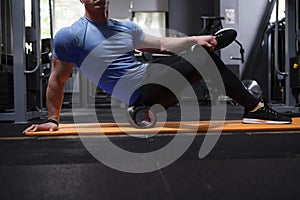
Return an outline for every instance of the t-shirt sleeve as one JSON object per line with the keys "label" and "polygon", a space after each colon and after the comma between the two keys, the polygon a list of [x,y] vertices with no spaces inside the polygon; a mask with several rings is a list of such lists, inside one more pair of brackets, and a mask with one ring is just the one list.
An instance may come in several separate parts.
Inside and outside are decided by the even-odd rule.
{"label": "t-shirt sleeve", "polygon": [[79,50],[78,52],[79,47],[78,46],[78,42],[76,42],[76,38],[68,26],[58,31],[54,38],[54,43],[53,56],[58,59],[68,62],[75,63],[79,55]]}
{"label": "t-shirt sleeve", "polygon": [[133,37],[133,41],[134,47],[135,47],[141,43],[139,42],[142,42],[143,41],[145,37],[145,33],[144,32],[140,26],[130,21],[128,21],[128,28],[129,26],[132,32]]}

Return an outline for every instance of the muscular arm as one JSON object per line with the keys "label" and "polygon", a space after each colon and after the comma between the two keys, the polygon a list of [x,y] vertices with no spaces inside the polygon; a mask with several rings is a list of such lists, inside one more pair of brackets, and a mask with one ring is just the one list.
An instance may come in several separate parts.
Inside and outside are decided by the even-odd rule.
{"label": "muscular arm", "polygon": [[[59,122],[60,118],[60,114],[63,98],[64,86],[70,75],[73,65],[74,64],[66,62],[53,58],[52,61],[52,69],[48,84],[47,92],[46,96],[47,100],[48,112],[48,119],[52,119],[58,122]],[[58,126],[57,126],[53,123],[49,123],[39,124],[35,124],[26,129],[24,132],[47,130],[53,131],[58,130]]]}
{"label": "muscular arm", "polygon": [[178,53],[187,49],[196,44],[208,47],[212,52],[217,45],[217,41],[216,41],[214,36],[202,36],[180,37],[157,37],[149,35],[146,34],[144,39],[142,43],[138,45],[138,49],[142,51],[152,52],[151,51],[151,49],[156,51],[158,50],[162,52],[167,52]]}
{"label": "muscular arm", "polygon": [[48,118],[51,119],[58,121],[60,120],[60,114],[63,98],[64,86],[70,75],[72,68],[73,64],[59,60],[55,58],[52,59],[53,63],[52,68],[51,75],[49,79],[46,97],[47,97],[48,114]]}

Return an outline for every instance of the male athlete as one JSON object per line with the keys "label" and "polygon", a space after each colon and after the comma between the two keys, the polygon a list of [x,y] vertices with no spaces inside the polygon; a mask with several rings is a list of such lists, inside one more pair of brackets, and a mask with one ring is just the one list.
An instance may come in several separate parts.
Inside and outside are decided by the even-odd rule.
{"label": "male athlete", "polygon": [[[291,123],[291,118],[279,114],[268,107],[262,102],[251,94],[249,92],[240,81],[224,64],[214,52],[218,44],[215,36],[194,36],[177,38],[173,37],[158,37],[145,34],[141,28],[133,22],[129,21],[120,22],[109,18],[108,8],[109,6],[109,0],[79,0],[85,8],[85,15],[70,26],[62,29],[57,33],[54,39],[54,46],[52,62],[52,70],[48,85],[47,92],[48,119],[45,123],[39,124],[35,124],[26,129],[25,132],[30,131],[48,130],[53,131],[58,130],[59,126],[60,115],[63,98],[64,85],[68,79],[74,65],[81,69],[92,81],[105,91],[122,101],[128,104],[129,120],[134,126],[144,128],[152,127],[152,113],[148,112],[144,120],[138,122],[135,118],[135,111],[142,107],[143,109],[148,108],[155,104],[160,104],[166,109],[176,103],[176,97],[167,89],[154,84],[151,84],[143,86],[144,81],[150,77],[162,76],[168,76],[168,71],[155,66],[164,65],[169,66],[183,75],[191,84],[201,79],[201,76],[190,63],[176,54],[176,53],[190,48],[195,45],[201,46],[207,49],[208,54],[213,60],[218,68],[224,83],[226,94],[237,102],[245,107],[245,112],[243,120],[246,123],[267,123],[284,124]],[[152,50],[164,52],[173,52],[173,54],[154,63],[142,63],[137,60],[134,54],[135,49],[151,51]],[[114,88],[121,78],[127,80],[123,90],[115,93]],[[133,92],[129,98],[127,91]],[[101,78],[96,76],[101,74]]]}

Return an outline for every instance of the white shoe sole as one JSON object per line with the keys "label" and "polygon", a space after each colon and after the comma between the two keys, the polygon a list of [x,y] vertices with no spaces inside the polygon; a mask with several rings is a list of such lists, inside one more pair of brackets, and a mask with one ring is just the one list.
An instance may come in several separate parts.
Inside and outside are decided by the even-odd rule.
{"label": "white shoe sole", "polygon": [[247,118],[243,118],[243,123],[250,124],[289,124],[292,122],[288,121],[277,121],[267,120],[255,119]]}

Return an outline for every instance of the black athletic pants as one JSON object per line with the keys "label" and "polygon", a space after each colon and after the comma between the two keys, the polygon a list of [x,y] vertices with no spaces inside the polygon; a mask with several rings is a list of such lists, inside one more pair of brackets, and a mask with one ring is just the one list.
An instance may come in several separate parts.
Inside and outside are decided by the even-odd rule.
{"label": "black athletic pants", "polygon": [[[260,101],[257,99],[250,93],[248,91],[241,82],[225,65],[219,57],[219,56],[212,52],[207,52],[213,60],[217,67],[223,80],[224,85],[226,94],[225,95],[230,97],[238,103],[245,107],[246,110],[251,110],[255,108]],[[165,69],[161,71],[159,67],[157,67],[158,64],[162,65],[166,65],[176,70],[180,73],[192,84],[202,79],[201,75],[198,72],[191,64],[181,57],[176,55],[172,55],[164,58],[159,59],[149,64],[149,70],[157,70],[155,74],[161,78],[165,78],[170,79],[168,71],[170,69]],[[158,84],[148,84],[141,87],[141,96],[134,105],[138,105],[151,106],[155,104],[160,104],[166,109],[171,106],[176,104],[177,100],[176,96],[168,89]]]}

